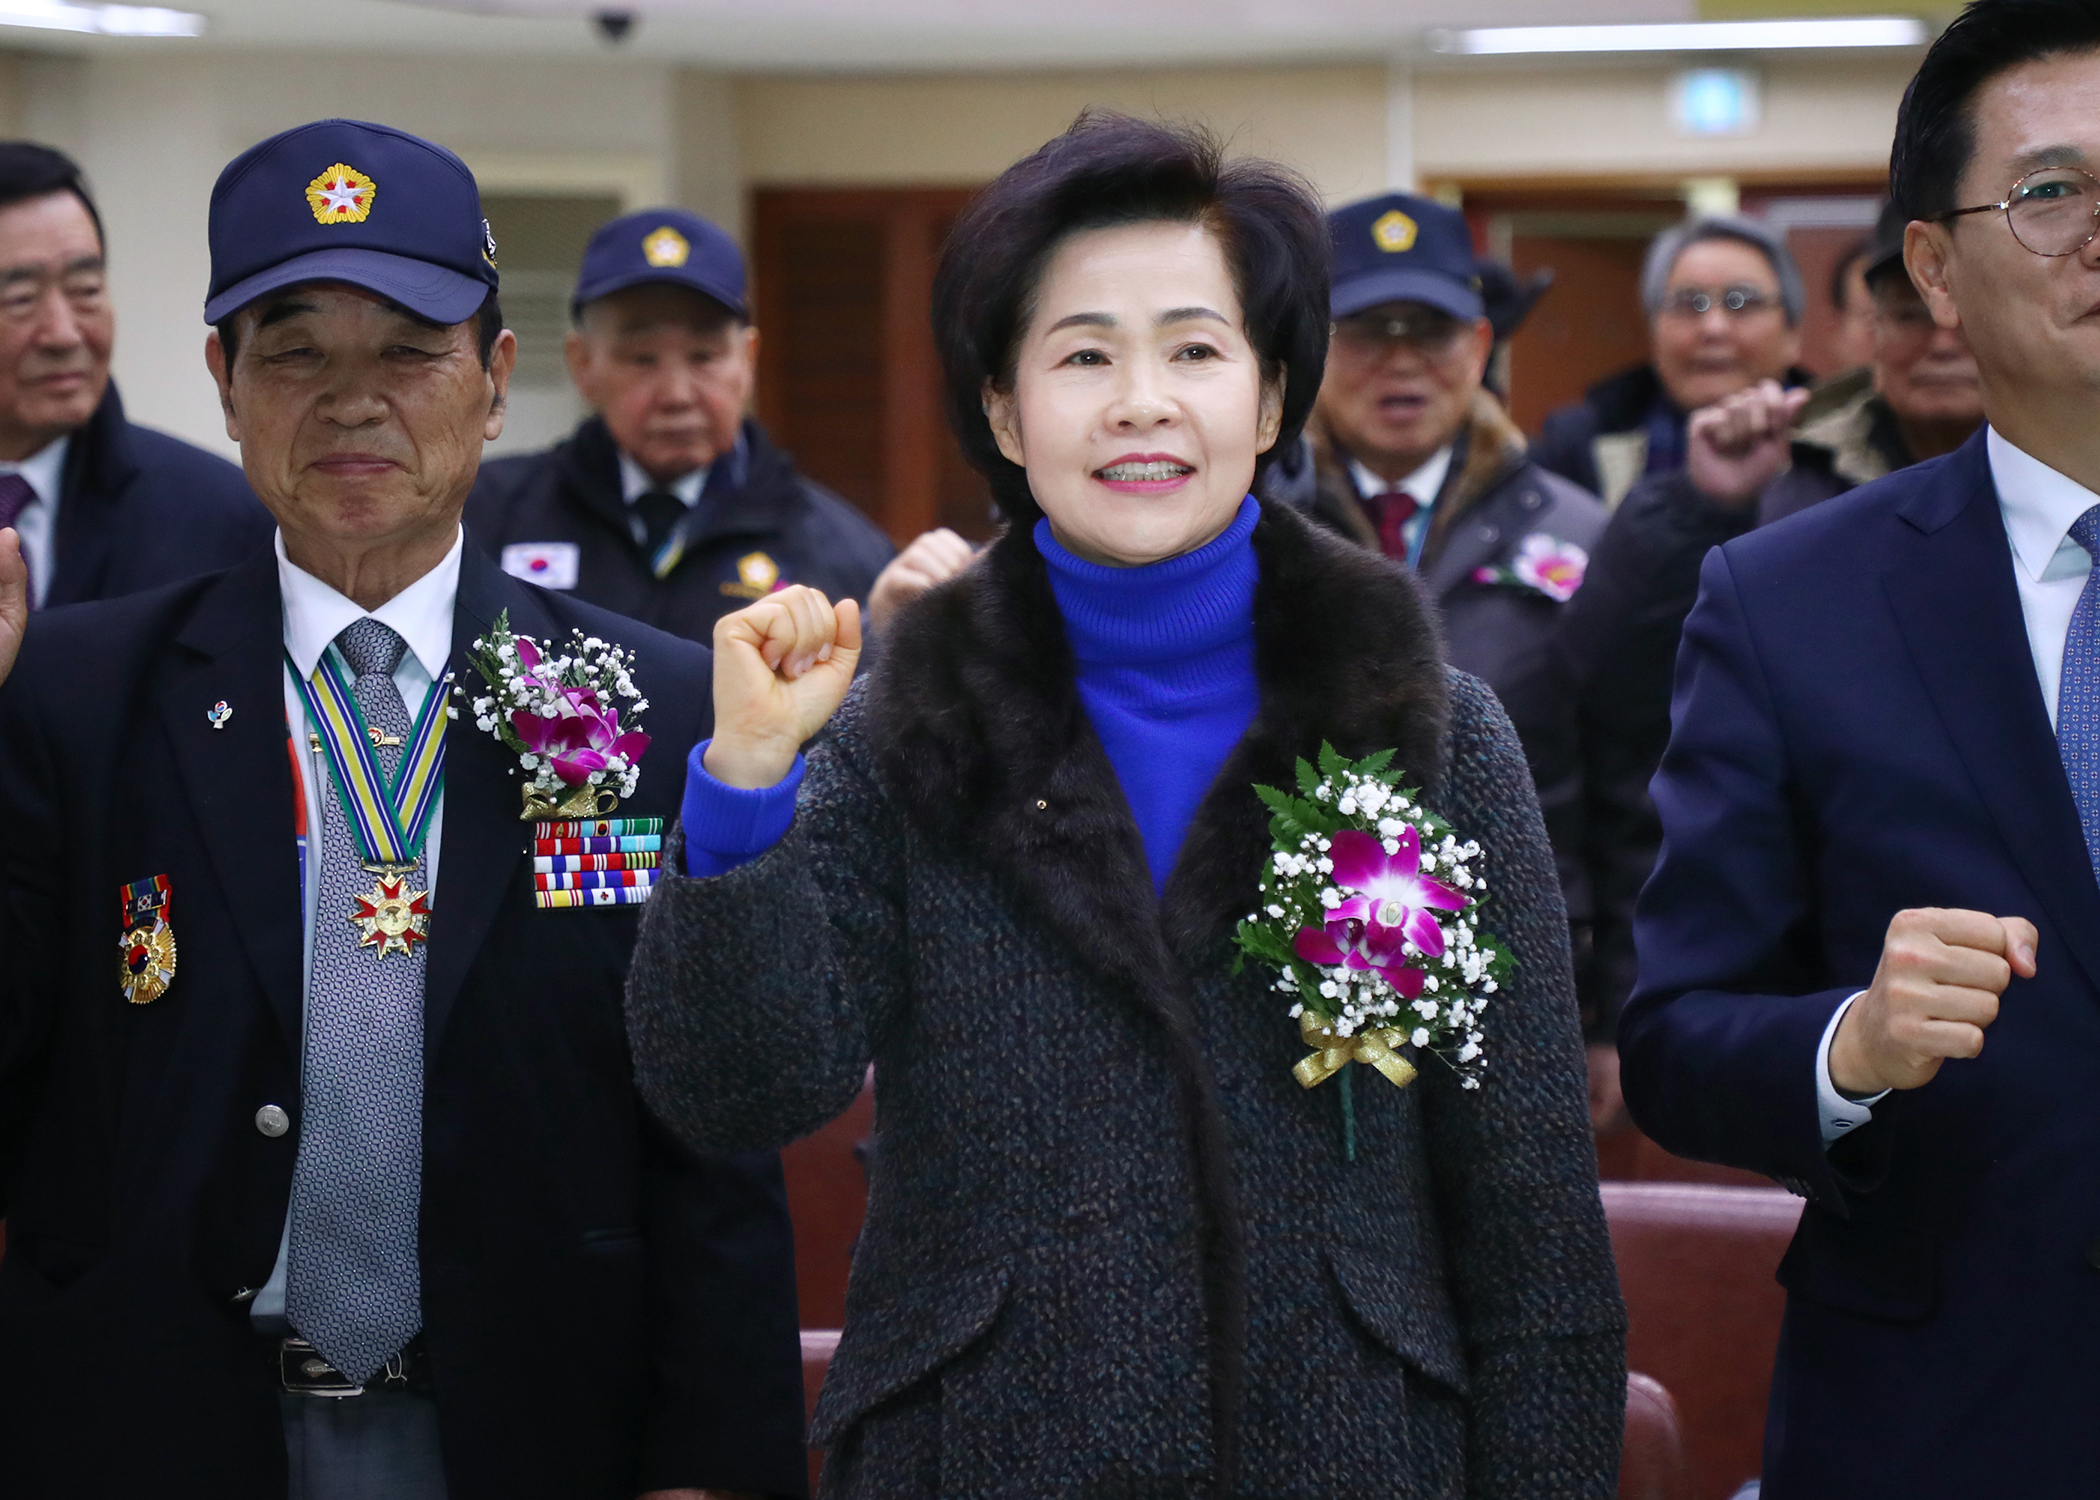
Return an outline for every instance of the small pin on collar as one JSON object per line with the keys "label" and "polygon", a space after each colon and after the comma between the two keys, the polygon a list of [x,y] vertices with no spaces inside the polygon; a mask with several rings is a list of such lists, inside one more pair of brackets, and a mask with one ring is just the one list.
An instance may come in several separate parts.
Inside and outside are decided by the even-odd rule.
{"label": "small pin on collar", "polygon": [[219,700],[207,713],[207,718],[214,730],[222,730],[232,714],[231,706],[224,700]]}

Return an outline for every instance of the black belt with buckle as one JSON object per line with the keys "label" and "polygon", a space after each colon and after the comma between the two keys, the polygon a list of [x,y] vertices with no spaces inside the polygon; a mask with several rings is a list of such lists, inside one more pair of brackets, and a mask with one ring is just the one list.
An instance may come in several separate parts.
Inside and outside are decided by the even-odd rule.
{"label": "black belt with buckle", "polygon": [[284,1392],[308,1396],[340,1398],[381,1391],[428,1391],[430,1387],[428,1359],[420,1333],[361,1385],[355,1382],[327,1362],[309,1341],[295,1335],[272,1341],[272,1358]]}

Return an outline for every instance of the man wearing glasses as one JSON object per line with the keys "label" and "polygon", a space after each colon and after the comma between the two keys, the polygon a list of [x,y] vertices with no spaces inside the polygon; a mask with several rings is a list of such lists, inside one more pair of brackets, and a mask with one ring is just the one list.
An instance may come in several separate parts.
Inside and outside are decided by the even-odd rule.
{"label": "man wearing glasses", "polygon": [[1652,361],[1593,385],[1582,400],[1547,415],[1533,454],[1544,467],[1592,491],[1614,508],[1643,476],[1672,473],[1685,465],[1687,415],[1768,379],[1801,386],[1813,377],[1797,367],[1804,293],[1800,271],[1780,236],[1758,220],[1713,216],[1674,227],[1657,236],[1644,260],[1640,291],[1650,330]]}
{"label": "man wearing glasses", "polygon": [[1279,465],[1270,487],[1274,498],[1297,500],[1334,529],[1415,569],[1442,614],[1450,662],[1493,686],[1523,740],[1559,861],[1579,956],[1586,943],[1590,904],[1580,828],[1581,782],[1572,733],[1572,702],[1548,652],[1558,618],[1577,588],[1607,516],[1595,497],[1533,463],[1521,433],[1482,382],[1495,336],[1485,312],[1470,231],[1461,213],[1427,198],[1395,193],[1346,207],[1329,216],[1334,245],[1333,330],[1322,388],[1300,455]]}
{"label": "man wearing glasses", "polygon": [[38,608],[125,595],[231,565],[268,544],[273,524],[234,464],[128,420],[110,376],[114,329],[100,220],[74,162],[48,146],[0,141],[0,527],[16,528],[29,569],[29,598]]}
{"label": "man wearing glasses", "polygon": [[1980,0],[1941,34],[1911,84],[1897,122],[1891,192],[1908,217],[1904,261],[1939,326],[1962,329],[1976,360],[1987,427],[1954,453],[1899,472],[1709,553],[1680,658],[1672,740],[1653,788],[1665,842],[1636,925],[1641,980],[1620,1026],[1626,1098],[1640,1124],[1671,1151],[1769,1173],[1809,1201],[1780,1275],[1790,1294],[1766,1430],[1766,1493],[1874,1497],[2089,1496],[2100,1459],[2100,1032],[2100,451],[2100,7],[2088,0]]}

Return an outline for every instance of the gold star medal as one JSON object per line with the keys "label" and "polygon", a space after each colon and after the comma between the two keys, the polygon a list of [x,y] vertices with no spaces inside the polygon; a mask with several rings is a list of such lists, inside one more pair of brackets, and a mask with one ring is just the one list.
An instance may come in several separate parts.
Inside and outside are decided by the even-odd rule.
{"label": "gold star medal", "polygon": [[119,942],[120,958],[119,985],[127,1001],[135,1005],[149,1004],[165,994],[175,976],[177,961],[176,944],[168,918],[170,895],[169,877],[162,875],[125,886],[121,891],[122,913]]}
{"label": "gold star medal", "polygon": [[369,893],[353,897],[353,909],[347,920],[360,932],[359,947],[375,947],[379,958],[395,952],[411,956],[416,942],[427,942],[431,912],[428,903],[428,891],[409,891],[408,878],[414,869],[368,864],[364,867],[375,876],[375,888]]}

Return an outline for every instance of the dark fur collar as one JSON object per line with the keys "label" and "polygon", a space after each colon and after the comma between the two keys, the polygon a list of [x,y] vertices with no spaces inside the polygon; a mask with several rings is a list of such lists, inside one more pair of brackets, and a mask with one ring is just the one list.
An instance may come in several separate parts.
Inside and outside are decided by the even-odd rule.
{"label": "dark fur collar", "polygon": [[1254,608],[1260,710],[1195,815],[1162,906],[1154,901],[1135,822],[1078,698],[1073,664],[1044,563],[1025,531],[1011,531],[991,547],[981,563],[902,614],[870,686],[867,724],[885,783],[924,833],[964,845],[1030,889],[1045,860],[1072,867],[1122,908],[1162,912],[1165,934],[1183,956],[1241,916],[1268,844],[1266,814],[1250,789],[1255,782],[1290,785],[1295,758],[1313,758],[1324,739],[1351,757],[1394,747],[1411,783],[1426,785],[1436,773],[1449,701],[1438,626],[1412,572],[1328,534],[1287,507],[1266,502],[1252,539],[1261,567]]}
{"label": "dark fur collar", "polygon": [[1394,747],[1412,785],[1427,785],[1437,772],[1449,701],[1436,620],[1410,571],[1314,527],[1288,507],[1266,503],[1251,542],[1260,558],[1254,622],[1260,705],[1250,730],[1230,755],[1194,817],[1162,902],[1156,899],[1133,815],[1077,694],[1072,658],[1045,566],[1026,529],[1009,530],[977,565],[901,614],[868,690],[866,724],[879,775],[914,827],[973,856],[1005,883],[1023,912],[1040,920],[1161,1027],[1175,1076],[1206,1221],[1220,1493],[1229,1493],[1243,1373],[1246,1294],[1244,1236],[1233,1194],[1224,1125],[1193,1016],[1189,964],[1247,912],[1268,847],[1267,816],[1251,786],[1292,784],[1294,759],[1315,756],[1323,739],[1351,758]]}

